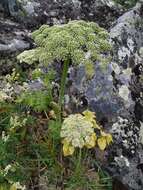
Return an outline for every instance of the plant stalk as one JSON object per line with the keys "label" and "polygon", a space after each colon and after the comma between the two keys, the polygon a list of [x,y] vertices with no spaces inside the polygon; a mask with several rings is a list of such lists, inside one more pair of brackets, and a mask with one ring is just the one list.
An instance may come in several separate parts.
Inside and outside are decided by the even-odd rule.
{"label": "plant stalk", "polygon": [[64,97],[66,82],[66,80],[68,72],[69,64],[69,60],[68,59],[64,61],[62,75],[60,88],[59,97],[58,103],[59,109],[58,120],[61,124],[62,117],[61,119],[62,110],[62,106]]}
{"label": "plant stalk", "polygon": [[76,166],[76,170],[75,171],[76,175],[79,175],[81,169],[81,165],[82,153],[82,149],[80,147],[79,151],[78,160]]}

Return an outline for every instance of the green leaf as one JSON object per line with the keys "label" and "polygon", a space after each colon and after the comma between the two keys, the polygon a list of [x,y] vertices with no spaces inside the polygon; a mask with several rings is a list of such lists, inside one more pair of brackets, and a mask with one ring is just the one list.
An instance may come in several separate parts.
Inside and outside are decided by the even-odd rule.
{"label": "green leaf", "polygon": [[46,91],[39,90],[39,91],[28,92],[24,93],[18,98],[17,102],[19,102],[19,103],[30,107],[34,110],[39,112],[48,110],[48,107],[51,101],[52,101],[52,97],[50,93],[48,93],[50,92],[46,90]]}

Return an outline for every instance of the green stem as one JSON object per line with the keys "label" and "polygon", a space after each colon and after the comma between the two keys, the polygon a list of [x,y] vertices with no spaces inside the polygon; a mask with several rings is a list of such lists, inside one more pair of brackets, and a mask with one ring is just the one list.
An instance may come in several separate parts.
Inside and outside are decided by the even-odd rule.
{"label": "green stem", "polygon": [[81,165],[82,153],[82,149],[80,148],[78,157],[78,161],[76,165],[76,170],[75,171],[76,175],[79,175],[79,173],[81,169]]}
{"label": "green stem", "polygon": [[64,61],[62,75],[60,88],[59,97],[58,103],[59,107],[59,110],[58,121],[61,122],[61,120],[62,106],[64,97],[66,82],[66,80],[68,72],[69,64],[69,60],[68,59]]}

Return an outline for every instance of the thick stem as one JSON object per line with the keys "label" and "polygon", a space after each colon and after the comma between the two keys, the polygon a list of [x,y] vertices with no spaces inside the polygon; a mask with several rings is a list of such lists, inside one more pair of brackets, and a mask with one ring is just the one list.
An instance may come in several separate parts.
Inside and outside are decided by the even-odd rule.
{"label": "thick stem", "polygon": [[68,72],[69,64],[69,60],[68,59],[64,61],[62,75],[60,88],[59,97],[58,103],[59,107],[59,110],[58,121],[61,122],[61,120],[62,106],[64,97],[66,82],[66,80]]}

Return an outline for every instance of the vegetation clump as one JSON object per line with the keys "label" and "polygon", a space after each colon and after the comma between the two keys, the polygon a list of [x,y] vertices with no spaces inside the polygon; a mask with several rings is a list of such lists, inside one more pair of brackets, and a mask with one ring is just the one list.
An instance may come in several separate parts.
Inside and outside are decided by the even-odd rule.
{"label": "vegetation clump", "polygon": [[[95,157],[93,155],[91,149],[99,148],[102,151],[112,143],[112,137],[110,133],[105,133],[102,127],[97,121],[95,113],[87,110],[81,113],[69,114],[64,108],[64,99],[67,75],[70,65],[75,66],[81,64],[85,65],[87,73],[88,79],[91,79],[94,74],[94,66],[98,61],[101,66],[108,64],[109,59],[109,54],[111,47],[108,41],[108,33],[103,29],[99,27],[96,23],[81,21],[72,21],[64,25],[58,25],[50,27],[46,25],[41,26],[39,30],[35,31],[32,35],[37,47],[31,50],[27,50],[18,56],[19,61],[27,63],[36,69],[32,72],[30,70],[30,79],[41,81],[42,86],[39,89],[33,90],[29,87],[27,81],[23,81],[23,90],[21,94],[10,96],[6,92],[0,92],[0,102],[1,106],[0,113],[2,138],[0,140],[0,180],[1,184],[0,188],[6,188],[11,190],[26,189],[33,189],[38,186],[40,189],[39,176],[47,178],[47,185],[49,189],[53,186],[53,189],[69,189],[74,190],[78,189],[87,190],[107,188],[111,188],[111,179],[100,181],[100,178],[107,178],[107,174],[100,169]],[[61,81],[57,98],[53,93],[53,83],[55,83],[55,71],[49,67],[56,61],[61,63],[62,73],[60,77]],[[21,77],[15,69],[7,78],[8,84],[13,86],[14,83],[18,83],[17,79]],[[82,175],[89,172],[89,168],[93,168],[96,163],[98,166],[98,171],[94,171],[98,177],[94,180],[90,180],[90,175]],[[43,71],[40,65],[48,66],[48,72]]]}

